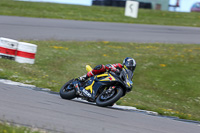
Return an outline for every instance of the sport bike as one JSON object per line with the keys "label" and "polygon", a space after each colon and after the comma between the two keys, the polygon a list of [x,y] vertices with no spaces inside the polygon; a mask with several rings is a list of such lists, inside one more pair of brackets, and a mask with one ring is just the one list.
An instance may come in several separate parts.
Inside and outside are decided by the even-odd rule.
{"label": "sport bike", "polygon": [[[61,98],[70,100],[74,98],[79,97],[90,102],[96,102],[97,105],[102,107],[111,106],[127,93],[131,91],[133,83],[132,80],[133,74],[130,70],[125,67],[123,67],[121,72],[117,74],[111,71],[100,74],[92,77],[83,82],[78,80],[78,78],[74,79],[71,80],[64,84],[60,90],[60,94]],[[86,65],[86,70],[91,72],[92,68],[88,65]]]}

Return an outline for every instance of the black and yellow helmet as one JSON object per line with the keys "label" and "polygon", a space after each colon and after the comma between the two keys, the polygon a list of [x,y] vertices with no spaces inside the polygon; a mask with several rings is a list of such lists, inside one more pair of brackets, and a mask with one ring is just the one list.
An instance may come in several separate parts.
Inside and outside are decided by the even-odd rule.
{"label": "black and yellow helmet", "polygon": [[136,67],[136,62],[133,58],[129,57],[126,57],[123,61],[123,66],[128,69],[132,71],[133,73]]}

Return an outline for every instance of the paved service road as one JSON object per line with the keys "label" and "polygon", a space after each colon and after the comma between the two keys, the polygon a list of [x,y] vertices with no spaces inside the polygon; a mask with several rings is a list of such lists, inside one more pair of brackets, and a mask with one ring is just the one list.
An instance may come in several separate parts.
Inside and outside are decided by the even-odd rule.
{"label": "paved service road", "polygon": [[89,41],[102,41],[102,40],[106,41],[127,42],[152,42],[175,43],[200,44],[200,28],[169,26],[146,25],[136,24],[109,23],[101,22],[75,21],[73,20],[48,19],[36,18],[17,17],[9,16],[0,16],[0,37],[4,37],[11,38],[19,40],[19,39],[30,40],[45,40],[49,39],[62,40],[66,40]]}
{"label": "paved service road", "polygon": [[200,127],[198,124],[179,121],[173,120],[168,118],[158,117],[136,112],[125,111],[108,108],[98,107],[94,105],[84,103],[75,101],[64,100],[59,97],[59,95],[34,90],[22,87],[11,85],[6,85],[0,82],[0,120],[5,120],[19,124],[28,126],[32,126],[37,127],[48,130],[54,132],[79,133],[199,133]]}

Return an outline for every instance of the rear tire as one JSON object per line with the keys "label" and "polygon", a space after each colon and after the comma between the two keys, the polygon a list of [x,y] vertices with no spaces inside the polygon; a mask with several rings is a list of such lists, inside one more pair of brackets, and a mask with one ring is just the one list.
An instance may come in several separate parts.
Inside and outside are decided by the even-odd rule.
{"label": "rear tire", "polygon": [[102,107],[111,106],[121,98],[123,94],[123,89],[120,87],[116,87],[114,91],[115,91],[115,93],[111,98],[107,99],[106,100],[101,97],[105,94],[103,93],[102,93],[97,97],[96,102],[97,105]]}
{"label": "rear tire", "polygon": [[70,87],[70,85],[73,81],[73,79],[64,84],[60,90],[60,94],[61,98],[70,100],[76,97],[76,92],[74,88],[75,87]]}

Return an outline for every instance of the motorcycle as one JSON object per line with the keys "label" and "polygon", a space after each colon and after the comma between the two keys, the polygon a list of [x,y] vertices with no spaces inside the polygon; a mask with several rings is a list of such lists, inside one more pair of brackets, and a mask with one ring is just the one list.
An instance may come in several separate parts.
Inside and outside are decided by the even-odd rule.
{"label": "motorcycle", "polygon": [[[61,98],[70,100],[74,98],[79,97],[84,100],[86,100],[90,102],[96,102],[96,105],[103,107],[115,105],[113,104],[116,102],[122,97],[126,95],[126,93],[131,91],[133,83],[132,80],[133,74],[130,70],[125,67],[124,67],[120,73],[121,74],[117,74],[111,71],[100,74],[92,77],[83,82],[82,82],[77,79],[73,79],[64,84],[60,90],[60,94]],[[88,65],[86,65],[86,70],[91,72],[92,68]]]}

